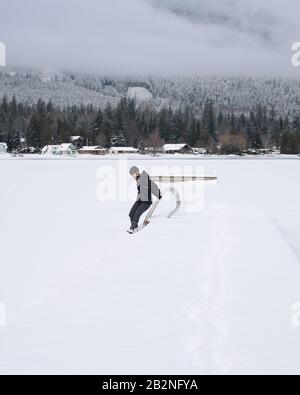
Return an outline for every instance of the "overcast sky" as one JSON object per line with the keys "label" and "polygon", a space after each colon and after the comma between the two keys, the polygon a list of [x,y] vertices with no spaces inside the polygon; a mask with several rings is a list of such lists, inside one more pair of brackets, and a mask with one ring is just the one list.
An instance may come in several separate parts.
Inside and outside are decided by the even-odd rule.
{"label": "overcast sky", "polygon": [[138,0],[0,0],[0,40],[6,44],[8,66],[49,69],[54,71],[69,70],[110,74],[174,74],[185,75],[189,74],[210,75],[255,75],[300,76],[300,68],[296,69],[291,66],[291,46],[293,42],[300,41],[300,0]]}

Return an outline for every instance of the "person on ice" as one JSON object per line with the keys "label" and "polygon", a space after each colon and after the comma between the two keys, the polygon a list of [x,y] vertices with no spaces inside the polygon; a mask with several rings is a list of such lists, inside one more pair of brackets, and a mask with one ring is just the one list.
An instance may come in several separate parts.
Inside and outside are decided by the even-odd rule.
{"label": "person on ice", "polygon": [[152,205],[152,195],[156,196],[160,200],[162,197],[161,192],[157,184],[153,182],[148,174],[144,170],[141,174],[137,166],[133,166],[129,172],[132,177],[136,180],[138,193],[137,199],[132,208],[129,215],[131,221],[131,225],[129,233],[133,233],[137,230],[140,218]]}

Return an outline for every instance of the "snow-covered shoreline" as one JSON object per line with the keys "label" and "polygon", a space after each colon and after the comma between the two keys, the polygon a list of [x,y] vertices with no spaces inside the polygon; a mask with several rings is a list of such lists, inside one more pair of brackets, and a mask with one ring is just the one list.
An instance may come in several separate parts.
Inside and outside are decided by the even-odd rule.
{"label": "snow-covered shoreline", "polygon": [[30,154],[14,157],[9,154],[0,155],[0,160],[35,160],[46,161],[44,160],[53,161],[57,160],[60,161],[72,161],[89,160],[93,161],[118,160],[136,160],[140,161],[159,160],[199,160],[203,161],[210,160],[249,160],[253,161],[258,160],[300,160],[300,155],[246,155],[241,156],[239,155],[184,155],[180,154],[170,155],[159,155],[155,156],[147,155],[128,155],[124,154],[116,155],[87,155],[65,156],[46,155]]}

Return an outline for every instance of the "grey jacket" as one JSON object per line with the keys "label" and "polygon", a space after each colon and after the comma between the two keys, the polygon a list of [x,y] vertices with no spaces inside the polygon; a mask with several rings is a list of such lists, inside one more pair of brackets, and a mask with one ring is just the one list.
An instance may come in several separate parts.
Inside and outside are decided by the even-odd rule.
{"label": "grey jacket", "polygon": [[157,184],[151,180],[150,176],[144,171],[143,171],[140,176],[137,180],[137,186],[138,192],[137,201],[146,202],[151,204],[152,202],[152,194],[158,198],[159,200],[161,197],[161,193],[159,188]]}

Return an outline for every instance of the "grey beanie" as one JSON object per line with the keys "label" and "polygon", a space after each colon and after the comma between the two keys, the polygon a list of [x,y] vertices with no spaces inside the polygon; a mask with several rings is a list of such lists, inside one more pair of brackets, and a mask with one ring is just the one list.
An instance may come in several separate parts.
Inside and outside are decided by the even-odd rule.
{"label": "grey beanie", "polygon": [[132,175],[136,173],[139,173],[139,171],[138,167],[134,166],[132,167],[131,168],[129,172],[130,175]]}

